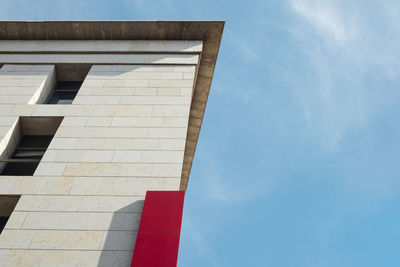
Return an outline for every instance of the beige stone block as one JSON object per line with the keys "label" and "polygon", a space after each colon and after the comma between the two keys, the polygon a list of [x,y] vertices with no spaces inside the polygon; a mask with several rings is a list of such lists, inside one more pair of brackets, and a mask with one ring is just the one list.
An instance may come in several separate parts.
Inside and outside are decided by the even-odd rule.
{"label": "beige stone block", "polygon": [[193,80],[150,80],[148,84],[149,87],[166,87],[170,88],[172,87],[174,88],[191,87],[193,86]]}
{"label": "beige stone block", "polygon": [[147,128],[137,128],[131,127],[133,128],[127,127],[110,127],[108,128],[103,127],[99,128],[96,128],[93,137],[103,137],[108,138],[106,137],[123,138],[142,138],[146,137],[146,134],[148,130]]}
{"label": "beige stone block", "polygon": [[185,72],[183,75],[183,79],[186,80],[193,80],[195,77],[195,73],[193,72]]}
{"label": "beige stone block", "polygon": [[5,96],[33,96],[35,92],[36,92],[38,88],[36,87],[23,87],[17,86],[19,87],[1,87],[0,91],[0,95]]}
{"label": "beige stone block", "polygon": [[[162,170],[161,169],[165,168],[160,166],[159,167],[155,166],[158,164],[127,163],[68,163],[64,173],[64,175],[77,176],[120,176],[147,177],[158,174],[156,177],[172,177],[158,172],[153,171],[154,168]],[[167,168],[169,175],[172,172]]]}
{"label": "beige stone block", "polygon": [[34,174],[36,176],[61,176],[63,173],[66,166],[66,163],[55,163],[45,162],[41,162],[36,170]]}
{"label": "beige stone block", "polygon": [[113,157],[114,151],[98,150],[47,150],[41,162],[99,162],[111,162]]}
{"label": "beige stone block", "polygon": [[9,194],[34,194],[38,193],[44,182],[43,180],[33,179],[29,179],[33,177],[22,177],[20,176],[15,178],[15,181],[13,185],[9,190]]}
{"label": "beige stone block", "polygon": [[10,127],[6,126],[2,126],[4,127],[0,127],[0,136],[4,137],[5,136],[7,135],[10,130]]}
{"label": "beige stone block", "polygon": [[77,110],[77,116],[95,116],[99,117],[108,116],[133,117],[147,117],[151,116],[153,107],[150,105],[87,105]]}
{"label": "beige stone block", "polygon": [[18,104],[23,104],[28,103],[31,98],[31,96],[0,96],[0,104],[11,104],[9,103]]}
{"label": "beige stone block", "polygon": [[177,106],[179,105],[174,106],[164,105],[165,106],[160,105],[158,106],[154,106],[152,113],[153,118],[154,117],[188,117],[189,115],[190,107],[189,105],[185,105]]}
{"label": "beige stone block", "polygon": [[111,117],[90,117],[88,120],[86,125],[89,126],[110,126],[113,121],[113,118]]}
{"label": "beige stone block", "polygon": [[74,104],[119,104],[120,102],[121,97],[119,96],[115,96],[109,95],[107,96],[79,96],[74,99]]}
{"label": "beige stone block", "polygon": [[93,137],[94,134],[97,129],[98,128],[84,127],[76,127],[64,126],[60,126],[57,131],[55,135],[55,137]]}
{"label": "beige stone block", "polygon": [[1,232],[0,239],[0,248],[5,249],[3,248],[16,249],[14,248],[24,249],[28,248],[34,234],[34,231],[24,230],[11,230],[5,229]]}
{"label": "beige stone block", "polygon": [[137,235],[137,231],[108,231],[103,243],[102,248],[103,250],[122,251],[133,251]]}
{"label": "beige stone block", "polygon": [[11,215],[6,224],[5,229],[20,229],[27,215],[27,212],[21,212],[13,211]]}
{"label": "beige stone block", "polygon": [[148,80],[130,80],[126,79],[128,80],[106,80],[104,84],[104,87],[146,87],[148,86],[149,82]]}
{"label": "beige stone block", "polygon": [[[111,178],[105,177],[80,177],[75,179],[76,180],[70,193],[72,195],[79,195],[120,196],[144,196],[148,190],[165,190],[166,188],[167,180],[174,180],[176,184],[179,184],[180,178],[139,178],[115,177]],[[169,182],[168,189],[169,189],[170,184]]]}
{"label": "beige stone block", "polygon": [[113,118],[112,119],[112,124],[110,124],[114,127],[132,127],[136,126],[136,124],[138,120],[138,118],[134,117],[115,117]]}
{"label": "beige stone block", "polygon": [[165,182],[164,186],[164,190],[179,190],[181,182],[181,179],[166,179]]}
{"label": "beige stone block", "polygon": [[[86,116],[85,112],[87,111],[88,107],[84,105],[79,105],[71,104],[73,105],[68,104],[62,105],[63,104],[58,104],[53,106],[57,108],[58,109],[54,111],[58,113],[53,114],[59,116]],[[78,114],[81,113],[81,115]]]}
{"label": "beige stone block", "polygon": [[32,71],[39,72],[48,72],[52,71],[55,67],[54,65],[33,65]]}
{"label": "beige stone block", "polygon": [[156,96],[158,91],[158,88],[149,88],[145,87],[147,88],[135,88],[134,95],[137,96]]}
{"label": "beige stone block", "polygon": [[2,66],[0,70],[0,73],[3,74],[3,72],[19,72],[23,71],[24,72],[28,72],[33,70],[34,65],[16,64],[6,64]]}
{"label": "beige stone block", "polygon": [[158,105],[190,105],[191,99],[190,97],[180,96],[126,96],[122,98],[121,99],[120,103],[123,104],[139,104]]}
{"label": "beige stone block", "polygon": [[60,152],[60,150],[51,150],[47,149],[42,159],[41,160],[42,163],[47,162],[56,162],[56,159],[58,155]]}
{"label": "beige stone block", "polygon": [[31,195],[22,195],[16,207],[15,206],[15,211],[45,211],[47,208],[49,204],[52,197],[51,196]]}
{"label": "beige stone block", "polygon": [[[109,226],[108,226],[106,230],[125,231],[136,231],[138,230],[141,216],[141,213],[114,213],[112,217],[112,219]],[[101,225],[101,220],[99,215],[99,220],[95,222],[97,222]],[[98,214],[101,215],[107,215],[105,214]]]}
{"label": "beige stone block", "polygon": [[8,113],[9,116],[30,116],[33,112],[35,110],[35,106],[33,105],[14,105]]}
{"label": "beige stone block", "polygon": [[142,151],[140,155],[140,159],[139,162],[146,163],[183,163],[183,159],[184,153],[183,151]]}
{"label": "beige stone block", "polygon": [[0,255],[0,259],[1,265],[6,267],[10,266],[15,267],[35,267],[39,266],[41,259],[43,251],[29,250],[4,250]]}
{"label": "beige stone block", "polygon": [[48,206],[43,210],[41,211],[77,211],[79,210],[82,203],[83,197],[77,196],[53,196],[50,201]]}
{"label": "beige stone block", "polygon": [[69,126],[85,126],[89,118],[87,117],[65,117],[62,122],[61,125],[62,126],[64,127]]}
{"label": "beige stone block", "polygon": [[84,96],[122,96],[133,95],[135,90],[135,88],[115,87],[110,88],[96,87],[91,88],[87,87],[86,88],[82,88],[80,89],[77,97]]}
{"label": "beige stone block", "polygon": [[115,151],[112,161],[113,162],[140,162],[141,154],[141,152],[139,151]]}
{"label": "beige stone block", "polygon": [[17,116],[10,116],[8,117],[0,117],[0,127],[11,127],[17,122],[18,118]]}
{"label": "beige stone block", "polygon": [[70,231],[65,243],[64,242],[63,248],[66,249],[77,249],[82,250],[99,249],[101,248],[103,239],[106,232],[102,231]]}
{"label": "beige stone block", "polygon": [[54,115],[58,115],[59,113],[59,105],[55,105],[37,104],[39,105],[34,105],[34,109],[32,113],[32,116],[49,116],[49,114]]}
{"label": "beige stone block", "polygon": [[71,149],[75,148],[77,144],[79,139],[77,138],[68,138],[54,137],[51,142],[48,148],[49,149]]}
{"label": "beige stone block", "polygon": [[87,196],[79,197],[82,199],[82,203],[79,209],[81,211],[89,212],[93,211],[102,212],[142,212],[144,201],[144,196],[140,197],[132,197],[118,196],[112,195],[114,196]]}
{"label": "beige stone block", "polygon": [[10,191],[17,179],[15,177],[11,176],[0,176],[0,194],[9,194]]}
{"label": "beige stone block", "polygon": [[38,230],[35,234],[30,245],[30,249],[57,249],[80,250],[92,250],[101,248],[105,233],[104,231],[68,231],[46,230]]}
{"label": "beige stone block", "polygon": [[19,84],[19,86],[35,86],[40,87],[38,86],[43,86],[45,82],[45,77],[40,77],[42,78],[32,78],[22,79],[22,80]]}
{"label": "beige stone block", "polygon": [[187,131],[186,128],[148,128],[147,134],[147,138],[186,138]]}
{"label": "beige stone block", "polygon": [[[35,72],[31,71],[27,72],[19,71],[15,71],[17,72],[7,73],[2,73],[0,74],[1,78],[22,79],[45,79],[48,73],[49,72]],[[21,86],[20,84],[18,87],[21,87]],[[26,86],[22,86],[22,87],[24,87]]]}
{"label": "beige stone block", "polygon": [[[183,73],[181,72],[163,72],[160,78],[159,79],[164,80],[179,80],[183,78]],[[156,77],[152,77],[152,79],[158,79],[158,78],[157,75]]]}
{"label": "beige stone block", "polygon": [[5,86],[3,87],[17,86],[21,83],[23,79],[19,78],[11,79],[13,78],[5,78],[1,77],[1,74],[0,77],[0,87],[1,87]]}
{"label": "beige stone block", "polygon": [[85,80],[82,85],[81,87],[82,89],[88,87],[103,87],[103,86],[106,81],[107,80],[93,79],[85,79]]}
{"label": "beige stone block", "polygon": [[43,251],[43,256],[40,263],[40,267],[66,267],[75,266],[78,260],[80,253],[79,251],[45,251],[44,253]]}
{"label": "beige stone block", "polygon": [[167,118],[162,118],[162,127],[187,127],[188,125],[188,118],[186,117],[176,118],[171,117]]}
{"label": "beige stone block", "polygon": [[110,267],[108,266],[117,267],[125,267],[130,265],[132,260],[133,255],[133,251],[104,251],[101,255],[99,262],[97,266],[98,267]]}
{"label": "beige stone block", "polygon": [[185,138],[181,138],[179,139],[159,139],[158,148],[160,150],[184,150],[185,148],[185,142],[186,142]]}
{"label": "beige stone block", "polygon": [[175,65],[177,66],[172,66],[173,70],[177,72],[195,72],[196,68],[196,66],[195,65],[189,66],[181,65],[179,66]]}
{"label": "beige stone block", "polygon": [[[105,253],[102,251],[97,251],[81,250],[79,256],[75,265],[75,267],[97,267],[101,265],[100,261],[104,261],[102,259],[102,255]],[[109,265],[112,266],[114,265]],[[128,266],[130,265],[125,265]]]}
{"label": "beige stone block", "polygon": [[68,163],[64,175],[81,176],[122,176],[122,167],[126,167],[121,164],[115,164],[117,163],[112,164],[106,163]]}
{"label": "beige stone block", "polygon": [[136,126],[139,127],[162,127],[162,122],[163,118],[153,118],[149,117],[151,118],[137,118],[137,122]]}
{"label": "beige stone block", "polygon": [[132,149],[132,144],[133,142],[137,142],[139,146],[146,146],[147,148],[146,144],[148,144],[150,148],[150,143],[146,141],[150,139],[136,139],[122,138],[124,139],[118,138],[108,138],[104,140],[104,148],[122,150],[128,150]]}
{"label": "beige stone block", "polygon": [[64,248],[64,242],[65,244],[67,237],[68,239],[69,232],[67,231],[60,231],[40,230],[36,230],[29,246],[30,249],[60,249]]}
{"label": "beige stone block", "polygon": [[[74,179],[73,177],[53,177],[49,178],[46,178],[39,192],[41,194],[53,194],[64,195],[68,194],[72,186]],[[44,178],[38,177],[38,179],[42,179]]]}
{"label": "beige stone block", "polygon": [[152,164],[153,167],[152,174],[151,176],[156,177],[181,177],[182,165],[183,164]]}
{"label": "beige stone block", "polygon": [[[74,147],[74,148],[83,149],[114,149],[112,146],[108,147],[104,145],[105,139],[103,138],[78,138],[76,144]],[[123,139],[119,139],[117,140],[122,140],[123,142]]]}
{"label": "beige stone block", "polygon": [[80,212],[76,213],[70,212],[66,213],[62,212],[33,212],[29,213],[23,225],[23,229],[64,230],[132,230],[137,230],[139,225],[141,213],[88,213]]}
{"label": "beige stone block", "polygon": [[163,88],[158,88],[157,95],[162,96],[180,96],[181,89],[179,88],[169,88],[161,87]]}
{"label": "beige stone block", "polygon": [[13,107],[13,105],[6,105],[2,104],[4,105],[0,105],[0,114],[3,114],[4,115],[9,113]]}
{"label": "beige stone block", "polygon": [[192,96],[193,89],[191,88],[193,87],[188,87],[190,88],[181,88],[180,91],[180,95],[183,96]]}

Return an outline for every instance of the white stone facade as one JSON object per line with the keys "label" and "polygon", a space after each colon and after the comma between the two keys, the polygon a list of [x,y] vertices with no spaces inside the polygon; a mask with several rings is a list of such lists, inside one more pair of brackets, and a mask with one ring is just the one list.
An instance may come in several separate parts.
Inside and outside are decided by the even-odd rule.
{"label": "white stone facade", "polygon": [[[199,56],[196,51],[164,55],[166,49],[174,49],[172,42],[143,42],[137,43],[148,49],[152,49],[153,53],[145,55],[136,54],[98,57],[94,54],[84,55],[45,54],[45,50],[57,49],[57,42],[48,47],[30,43],[32,51],[38,47],[40,53],[33,56],[19,53],[0,55],[0,62],[7,62],[0,70],[0,135],[3,157],[13,152],[7,151],[10,142],[18,142],[13,130],[18,127],[19,117],[61,116],[63,120],[33,176],[0,176],[0,195],[21,195],[20,199],[0,237],[0,266],[130,266],[144,198],[147,190],[180,190],[181,179],[190,110]],[[42,104],[55,84],[57,64],[71,62],[76,64],[81,62],[92,65],[72,105],[56,105]],[[176,42],[175,50],[188,49],[188,42]],[[0,49],[11,49],[10,44],[0,43]],[[14,50],[21,49],[18,42],[14,43]],[[194,46],[201,50],[201,42],[195,42]],[[161,49],[160,54],[154,53],[155,49]],[[138,48],[131,45],[129,49]]]}

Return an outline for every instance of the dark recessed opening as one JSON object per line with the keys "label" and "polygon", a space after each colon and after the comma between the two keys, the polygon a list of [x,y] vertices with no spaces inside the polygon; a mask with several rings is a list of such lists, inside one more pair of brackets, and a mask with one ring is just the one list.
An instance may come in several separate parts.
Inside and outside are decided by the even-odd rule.
{"label": "dark recessed opening", "polygon": [[8,142],[5,151],[1,154],[0,163],[0,175],[30,176],[33,175],[38,166],[54,135],[62,120],[62,117],[20,117],[18,122],[13,131],[12,136]]}
{"label": "dark recessed opening", "polygon": [[12,195],[0,195],[0,233],[2,232],[5,227],[5,226],[20,198],[20,196]]}
{"label": "dark recessed opening", "polygon": [[61,82],[57,82],[54,89],[51,92],[49,96],[45,102],[47,104],[72,104],[73,101],[78,92],[80,87],[81,87],[82,83],[81,81],[65,81]]}
{"label": "dark recessed opening", "polygon": [[1,175],[5,175],[28,176],[33,175],[39,163],[45,152],[53,137],[54,136],[48,135],[24,135],[21,139],[16,148],[13,154],[9,159],[5,160],[5,165],[1,172]]}

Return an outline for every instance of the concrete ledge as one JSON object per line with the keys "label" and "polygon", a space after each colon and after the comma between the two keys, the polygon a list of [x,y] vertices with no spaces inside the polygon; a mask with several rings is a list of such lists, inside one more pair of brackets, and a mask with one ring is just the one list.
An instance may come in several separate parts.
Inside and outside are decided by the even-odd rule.
{"label": "concrete ledge", "polygon": [[36,40],[32,41],[28,40],[22,41],[21,40],[0,41],[0,53],[17,53],[51,52],[74,53],[72,52],[85,53],[89,52],[92,53],[117,53],[121,52],[144,53],[154,52],[161,53],[170,53],[175,52],[182,53],[186,52],[191,53],[196,52],[200,53],[202,50],[202,41],[143,41],[139,40],[127,41],[114,41],[110,40],[106,41],[97,40],[93,41],[81,41],[67,40],[63,41],[47,40]]}

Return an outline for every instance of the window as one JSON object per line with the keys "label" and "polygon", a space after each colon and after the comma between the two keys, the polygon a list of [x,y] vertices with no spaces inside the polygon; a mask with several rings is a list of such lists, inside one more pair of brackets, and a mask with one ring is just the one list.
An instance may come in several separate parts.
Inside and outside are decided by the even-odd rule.
{"label": "window", "polygon": [[78,81],[65,81],[61,82],[57,82],[55,88],[54,88],[45,102],[47,104],[72,104],[72,103],[80,88],[82,84],[82,82]]}
{"label": "window", "polygon": [[6,145],[5,150],[1,153],[0,160],[0,175],[30,176],[33,175],[51,141],[63,118],[64,117],[20,117]]}
{"label": "window", "polygon": [[54,136],[48,135],[24,135],[21,139],[16,148],[14,152],[10,158],[2,161],[6,162],[1,172],[1,175],[11,175],[28,176],[33,175],[39,163],[51,141]]}
{"label": "window", "polygon": [[2,232],[7,222],[19,200],[20,196],[6,195],[0,195],[0,233]]}

